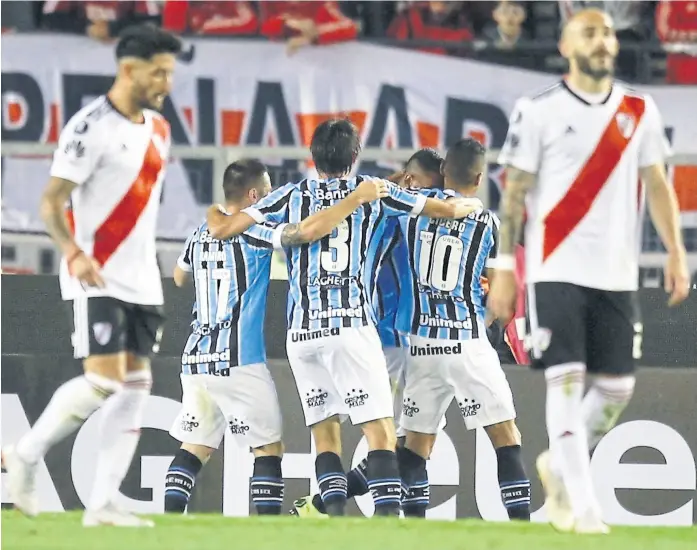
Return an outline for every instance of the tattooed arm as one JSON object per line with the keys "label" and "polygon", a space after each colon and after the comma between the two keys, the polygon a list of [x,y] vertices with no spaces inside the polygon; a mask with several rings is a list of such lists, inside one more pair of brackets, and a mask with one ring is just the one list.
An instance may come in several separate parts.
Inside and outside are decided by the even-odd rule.
{"label": "tattooed arm", "polygon": [[501,220],[499,232],[499,245],[498,254],[510,256],[514,254],[516,244],[520,242],[523,226],[525,210],[525,197],[536,181],[536,175],[521,170],[509,165],[506,170],[506,184],[499,212]]}

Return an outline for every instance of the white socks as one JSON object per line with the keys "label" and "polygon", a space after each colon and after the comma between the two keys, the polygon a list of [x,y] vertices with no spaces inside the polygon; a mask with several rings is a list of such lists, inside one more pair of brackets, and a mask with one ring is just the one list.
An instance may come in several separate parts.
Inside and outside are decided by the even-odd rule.
{"label": "white socks", "polygon": [[582,411],[582,401],[584,389],[585,365],[581,363],[568,363],[546,369],[545,374],[547,384],[546,415],[550,454],[551,469],[561,475],[568,493],[574,516],[580,517],[591,511],[598,515],[600,511],[595,495],[590,470],[590,461],[587,434]]}
{"label": "white socks", "polygon": [[599,377],[594,380],[593,384],[583,400],[582,406],[584,422],[587,430],[589,448],[593,450],[602,437],[614,427],[619,417],[631,399],[635,385],[635,376],[624,376],[622,377]]}
{"label": "white socks", "polygon": [[103,415],[101,427],[101,442],[91,500],[89,509],[98,510],[113,502],[130,465],[140,437],[140,429],[143,412],[149,396],[152,384],[152,376],[149,370],[142,370],[127,373],[122,390],[112,396],[103,407]]}
{"label": "white socks", "polygon": [[65,383],[57,389],[47,407],[28,433],[18,442],[16,447],[18,455],[25,461],[33,464],[41,460],[49,449],[76,429],[115,392],[121,388],[121,384],[113,380],[91,373],[87,373]]}

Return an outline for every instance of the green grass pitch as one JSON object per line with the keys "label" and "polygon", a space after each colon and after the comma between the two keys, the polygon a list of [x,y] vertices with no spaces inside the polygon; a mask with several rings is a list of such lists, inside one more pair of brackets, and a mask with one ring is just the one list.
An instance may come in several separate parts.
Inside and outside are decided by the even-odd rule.
{"label": "green grass pitch", "polygon": [[351,518],[332,520],[308,520],[289,517],[273,518],[229,518],[219,515],[155,516],[156,527],[152,529],[134,529],[105,527],[84,529],[81,525],[81,513],[44,514],[31,521],[13,510],[2,511],[2,550],[9,550],[229,550],[374,550],[509,550],[585,550],[697,550],[697,527],[680,528],[616,527],[609,536],[581,536],[555,533],[548,525],[528,524],[490,523],[474,520],[452,522],[389,520]]}

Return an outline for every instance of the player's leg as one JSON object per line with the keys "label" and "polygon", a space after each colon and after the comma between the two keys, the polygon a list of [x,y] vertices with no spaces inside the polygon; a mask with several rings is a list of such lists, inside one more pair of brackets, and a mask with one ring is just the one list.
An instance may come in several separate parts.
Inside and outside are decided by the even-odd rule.
{"label": "player's leg", "polygon": [[[335,336],[319,339],[304,339],[308,333],[297,331],[289,332],[287,338],[287,351],[289,361],[303,409],[306,424],[311,430],[316,449],[315,470],[322,502],[326,513],[331,516],[341,516],[345,513],[347,485],[346,476],[341,460],[340,415],[346,415],[347,409],[344,398],[337,389],[321,355],[321,348],[326,345],[326,340],[336,338]],[[295,502],[295,512],[299,515],[305,515],[301,512],[305,499]]]}
{"label": "player's leg", "polygon": [[538,459],[538,471],[548,498],[546,502],[547,514],[553,526],[560,530],[569,530],[573,528],[576,519],[599,509],[591,480],[586,429],[583,419],[582,402],[586,368],[586,332],[588,304],[586,290],[578,286],[565,283],[546,283],[529,285],[529,307],[533,366],[544,368],[547,388],[546,407],[546,420],[550,446],[548,455],[543,454]]}
{"label": "player's leg", "polygon": [[97,459],[97,465],[91,498],[83,522],[86,526],[119,523],[123,525],[153,525],[150,521],[142,520],[119,510],[116,501],[120,486],[129,468],[140,438],[142,420],[152,386],[150,356],[158,351],[164,319],[160,306],[143,306],[127,304],[125,308],[126,316],[126,340],[127,362],[123,388],[104,405],[101,427],[102,444]]}
{"label": "player's leg", "polygon": [[428,356],[418,353],[422,349],[426,349],[426,344],[432,344],[433,340],[412,336],[412,354],[408,357],[406,383],[404,392],[402,425],[406,432],[406,439],[404,447],[398,450],[398,459],[403,488],[402,507],[405,517],[424,517],[429,504],[430,490],[426,465],[432,451],[435,440],[447,408],[454,396],[453,387],[446,381],[445,374],[447,370],[443,356]]}
{"label": "player's leg", "polygon": [[510,386],[499,361],[498,355],[487,339],[481,338],[462,342],[455,348],[461,351],[450,356],[450,365],[449,378],[454,387],[459,408],[468,429],[484,428],[493,444],[497,458],[497,471],[502,500],[510,519],[530,521],[530,483],[522,461],[520,434],[515,424],[516,413]]}
{"label": "player's leg", "polygon": [[29,432],[14,446],[3,450],[3,464],[8,472],[8,483],[11,497],[18,508],[29,516],[39,512],[35,491],[35,478],[36,466],[50,448],[80,426],[92,413],[103,405],[111,395],[122,391],[127,361],[125,349],[126,337],[126,313],[119,302],[110,298],[77,298],[72,305],[73,343],[76,358],[83,358],[84,374],[65,383],[57,389],[47,407]]}
{"label": "player's leg", "polygon": [[170,430],[170,436],[183,443],[175,455],[168,469],[165,480],[165,513],[184,513],[188,505],[196,482],[196,478],[214,450],[218,448],[227,428],[225,418],[216,403],[207,391],[205,382],[210,375],[205,374],[187,375],[180,375],[182,387],[182,407]]}
{"label": "player's leg", "polygon": [[497,474],[503,503],[511,520],[517,520],[530,521],[530,483],[523,464],[521,453],[521,437],[514,420],[508,420],[484,427],[494,447],[497,458]]}
{"label": "player's leg", "polygon": [[376,329],[371,326],[356,328],[342,328],[340,334],[326,340],[321,354],[331,374],[335,386],[342,396],[353,424],[360,426],[368,442],[367,475],[368,486],[375,504],[375,514],[387,516],[399,514],[401,494],[401,483],[396,455],[396,437],[393,419],[393,398],[384,355]]}
{"label": "player's leg", "polygon": [[279,515],[282,511],[284,492],[284,483],[281,466],[283,453],[282,436],[282,418],[275,385],[268,369],[264,363],[231,368],[227,377],[210,376],[206,386],[226,418],[234,437],[243,445],[251,448],[255,457],[253,474],[250,485],[250,495],[258,515]]}
{"label": "player's leg", "polygon": [[594,291],[593,296],[593,305],[589,310],[588,337],[588,372],[594,375],[590,388],[583,400],[583,414],[588,436],[589,450],[593,450],[602,437],[614,427],[619,417],[628,404],[633,394],[635,383],[635,360],[641,358],[642,325],[639,319],[638,308],[633,293]]}
{"label": "player's leg", "polygon": [[164,509],[165,513],[172,513],[183,514],[188,506],[196,481],[197,476],[216,448],[183,442],[169,466],[165,479],[165,488]]}

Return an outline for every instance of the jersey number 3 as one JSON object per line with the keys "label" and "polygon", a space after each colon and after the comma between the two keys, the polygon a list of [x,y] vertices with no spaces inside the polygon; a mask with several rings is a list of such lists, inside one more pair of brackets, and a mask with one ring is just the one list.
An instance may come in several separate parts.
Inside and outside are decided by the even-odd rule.
{"label": "jersey number 3", "polygon": [[336,227],[328,239],[329,250],[321,252],[321,266],[325,271],[334,273],[343,271],[347,269],[349,262],[349,247],[348,243],[349,235],[349,228],[348,223],[345,219]]}
{"label": "jersey number 3", "polygon": [[460,267],[464,249],[463,242],[459,238],[448,235],[441,235],[437,237],[432,232],[420,231],[421,248],[419,262],[420,285],[429,286],[442,292],[451,292],[456,288],[460,273]]}

